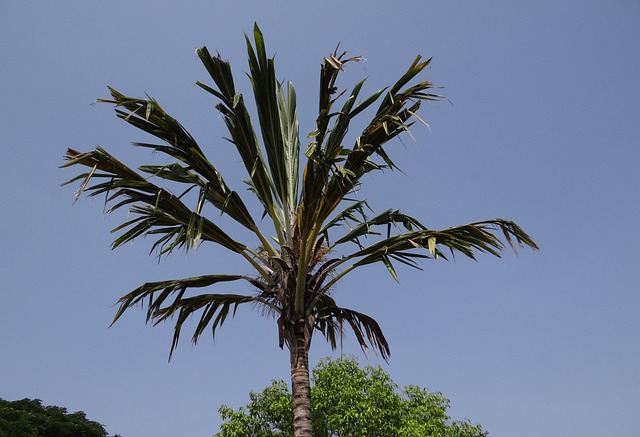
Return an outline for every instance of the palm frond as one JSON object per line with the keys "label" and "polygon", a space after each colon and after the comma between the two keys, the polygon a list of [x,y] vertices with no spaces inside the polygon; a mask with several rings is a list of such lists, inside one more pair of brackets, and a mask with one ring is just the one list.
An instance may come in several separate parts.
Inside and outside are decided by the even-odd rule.
{"label": "palm frond", "polygon": [[[282,228],[283,217],[278,214],[274,199],[275,187],[264,158],[242,95],[236,91],[230,65],[227,61],[222,60],[220,55],[213,57],[205,46],[196,51],[200,59],[218,88],[218,91],[200,82],[196,84],[219,99],[220,103],[216,107],[222,115],[230,135],[229,141],[235,146],[243,162],[249,178],[248,182],[252,190],[263,205],[268,215],[275,221],[276,229]],[[270,245],[264,240],[265,248],[269,249]]]}
{"label": "palm frond", "polygon": [[398,229],[400,224],[407,231],[413,231],[415,228],[423,230],[427,228],[416,219],[403,213],[398,210],[392,210],[390,209],[370,219],[365,217],[349,232],[334,242],[331,248],[346,242],[352,242],[356,244],[360,247],[363,247],[360,241],[360,237],[370,235],[381,235],[380,231],[374,230],[382,225],[386,229],[387,239],[391,236],[392,227]]}
{"label": "palm frond", "polygon": [[[164,165],[143,165],[134,171],[101,148],[84,154],[69,148],[63,167],[79,165],[89,169],[66,183],[79,182],[77,196],[86,191],[91,196],[104,195],[108,213],[126,206],[132,216],[112,231],[119,233],[112,246],[116,248],[141,236],[153,237],[152,250],[163,256],[179,248],[191,249],[208,240],[241,255],[260,276],[222,274],[146,283],[121,298],[114,323],[132,306],[146,306],[146,321],[155,324],[173,320],[175,325],[170,358],[188,319],[198,317],[191,340],[196,343],[207,328],[214,335],[241,304],[252,303],[277,316],[281,348],[286,340],[297,358],[298,348],[310,346],[312,329],[320,330],[334,349],[349,325],[364,352],[370,347],[386,360],[391,350],[377,322],[365,314],[338,306],[329,293],[338,281],[356,268],[380,262],[397,281],[397,264],[421,269],[420,261],[461,255],[474,259],[480,252],[499,257],[507,245],[516,250],[519,245],[537,249],[535,242],[514,222],[497,218],[439,230],[429,229],[416,219],[392,208],[375,215],[364,200],[355,200],[349,196],[357,190],[364,176],[378,170],[397,168],[386,144],[410,129],[416,122],[426,124],[418,114],[422,102],[440,100],[429,81],[417,81],[417,77],[431,62],[418,56],[394,84],[361,98],[365,80],[356,83],[350,92],[337,90],[337,79],[347,63],[363,60],[335,51],[321,64],[319,110],[305,153],[307,160],[300,178],[300,141],[295,87],[276,80],[274,57],[268,57],[263,34],[255,24],[252,40],[246,35],[249,73],[259,121],[260,139],[256,133],[242,94],[237,92],[230,64],[204,47],[195,51],[215,85],[196,84],[219,100],[216,105],[248,175],[247,184],[264,207],[264,215],[273,221],[275,236],[270,239],[263,235],[239,195],[231,189],[188,131],[152,98],[132,98],[110,88],[111,98],[98,101],[115,105],[116,116],[162,141],[158,144],[142,142],[134,144],[170,157]],[[259,247],[253,250],[230,236],[204,215],[208,203],[257,235]],[[257,290],[254,295],[230,293],[193,294],[193,290],[236,281],[247,283]],[[374,117],[354,140],[346,140],[352,121],[371,107]],[[340,246],[348,249],[346,255],[335,255]],[[178,186],[177,194],[164,185]]]}
{"label": "palm frond", "polygon": [[295,211],[298,200],[299,174],[300,145],[299,130],[299,124],[297,116],[296,101],[296,93],[292,83],[288,83],[286,97],[282,86],[279,85],[278,91],[280,122],[284,147],[283,148],[282,165],[284,169],[285,180],[283,182],[286,188],[286,196],[283,202],[291,212]]}
{"label": "palm frond", "polygon": [[[178,343],[183,325],[188,318],[198,312],[203,311],[193,333],[192,340],[195,344],[207,327],[211,327],[214,337],[217,329],[224,323],[232,308],[234,315],[238,306],[245,303],[257,303],[264,305],[273,306],[259,297],[234,294],[203,294],[191,297],[184,297],[187,290],[194,288],[208,287],[216,284],[242,280],[259,289],[264,289],[264,284],[250,277],[243,275],[224,275],[220,274],[146,283],[124,296],[118,302],[120,306],[112,323],[116,322],[126,310],[135,306],[144,306],[146,300],[147,322],[151,322],[155,325],[172,319],[177,313],[177,317],[172,344],[170,352],[170,357]],[[273,310],[280,310],[274,306]]]}
{"label": "palm frond", "polygon": [[[430,60],[421,63],[419,56],[403,76],[387,93],[381,104],[376,115],[356,141],[354,147],[350,150],[345,159],[342,172],[335,172],[327,189],[327,200],[324,206],[329,214],[344,196],[355,188],[363,175],[371,171],[386,167],[395,169],[395,165],[391,160],[383,148],[386,143],[400,134],[407,131],[412,124],[408,120],[414,116],[420,106],[421,100],[439,100],[441,96],[424,92],[434,86],[430,82],[424,81],[401,91],[401,88],[418,74],[429,64]],[[379,156],[384,160],[384,166],[374,163],[371,158],[375,154]]]}
{"label": "palm frond", "polygon": [[[328,98],[335,91],[335,80],[340,69],[332,68],[331,63],[325,62],[322,72],[326,75],[324,84],[327,88],[323,93],[325,105],[318,120],[316,142],[305,169],[303,177],[303,203],[305,209],[301,218],[303,232],[310,232],[317,222],[326,220],[350,192],[354,191],[363,175],[375,170],[396,167],[383,147],[386,143],[400,134],[408,131],[413,122],[408,121],[414,118],[422,100],[437,100],[442,97],[425,91],[434,86],[427,81],[402,89],[429,64],[430,60],[422,62],[419,56],[391,89],[378,91],[353,110],[353,104],[360,91],[363,81],[357,84],[340,112],[336,114],[336,120],[326,142],[326,147],[321,147],[329,126],[331,116],[328,112],[334,101]],[[354,117],[376,101],[383,93],[385,95],[374,118],[357,138],[352,149],[345,149],[342,145],[349,123]],[[374,154],[382,158],[382,163],[376,163],[373,159]]]}
{"label": "palm frond", "polygon": [[381,256],[386,255],[400,251],[404,251],[418,248],[425,249],[434,257],[446,258],[440,248],[446,248],[454,257],[457,252],[475,260],[477,253],[487,253],[500,258],[504,245],[494,232],[500,231],[515,250],[514,239],[520,247],[525,245],[535,249],[539,249],[533,241],[515,222],[498,219],[487,221],[479,222],[449,228],[440,231],[426,230],[421,230],[410,232],[383,240],[353,254],[357,258],[362,258],[355,265],[363,265],[378,261]]}
{"label": "palm frond", "polygon": [[[167,253],[177,247],[196,247],[200,240],[211,241],[237,253],[242,253],[248,248],[233,239],[212,222],[188,207],[175,195],[152,183],[101,148],[84,154],[68,148],[63,167],[77,165],[88,166],[91,170],[70,180],[66,184],[83,179],[77,195],[84,191],[88,192],[90,196],[105,194],[107,203],[115,203],[107,212],[113,211],[127,205],[133,205],[131,211],[136,217],[115,228],[113,232],[127,230],[112,243],[114,248],[131,241],[139,236],[148,235],[162,235],[153,248],[164,247],[161,253]],[[101,181],[89,187],[91,179]]]}
{"label": "palm frond", "polygon": [[[299,220],[302,235],[307,235],[314,226],[314,219],[320,206],[320,201],[325,191],[336,160],[340,154],[341,144],[340,140],[347,131],[349,122],[351,118],[349,112],[355,101],[363,82],[357,85],[340,113],[332,113],[332,107],[342,93],[336,96],[337,90],[336,83],[339,73],[344,70],[344,65],[350,62],[358,62],[364,59],[358,56],[345,59],[346,51],[338,55],[337,48],[335,52],[324,60],[320,74],[320,87],[319,114],[316,121],[316,130],[308,135],[315,139],[308,145],[306,153],[308,160],[304,168],[302,184],[302,207]],[[337,130],[328,146],[325,140],[331,135],[331,119],[339,115]],[[372,103],[368,99],[354,111],[359,112]]]}
{"label": "palm frond", "polygon": [[[437,258],[447,259],[445,250],[453,256],[459,253],[475,261],[477,253],[487,253],[494,256],[499,257],[505,247],[499,236],[503,236],[506,241],[515,252],[517,246],[527,246],[537,251],[538,247],[531,237],[513,221],[494,219],[453,227],[438,231],[424,228],[385,238],[339,259],[333,267],[337,267],[351,261],[355,261],[351,266],[345,269],[324,286],[322,292],[326,293],[340,278],[355,268],[380,262],[384,264],[395,279],[398,279],[390,260],[396,260],[415,268],[419,268],[418,259]],[[427,253],[418,253],[419,249]]]}
{"label": "palm frond", "polygon": [[264,145],[276,193],[283,207],[287,207],[290,212],[294,211],[297,199],[299,147],[298,126],[296,111],[295,91],[292,84],[288,83],[288,95],[286,99],[281,85],[277,82],[273,58],[268,58],[262,33],[256,23],[253,31],[255,46],[255,50],[248,37],[246,37],[251,81]]}
{"label": "palm frond", "polygon": [[349,326],[355,335],[359,345],[364,353],[370,346],[376,353],[380,353],[384,360],[388,360],[390,353],[390,347],[378,323],[372,318],[362,313],[345,308],[338,307],[335,302],[331,297],[325,295],[317,303],[315,327],[323,334],[333,349],[337,346],[337,339],[342,338],[344,334],[344,327],[345,323]]}
{"label": "palm frond", "polygon": [[141,170],[154,176],[173,181],[198,186],[203,192],[204,198],[221,211],[229,215],[242,225],[252,230],[256,230],[256,225],[246,207],[237,193],[229,188],[219,172],[207,159],[195,140],[180,123],[164,111],[155,99],[140,99],[126,96],[114,89],[109,87],[113,99],[99,99],[98,102],[114,104],[117,116],[137,128],[163,140],[165,145],[142,143],[134,144],[168,155],[178,161],[164,166],[143,166]]}
{"label": "palm frond", "polygon": [[[327,228],[324,224],[349,194],[357,188],[363,175],[375,170],[396,167],[382,146],[402,132],[407,132],[412,123],[411,119],[419,108],[421,100],[439,100],[439,96],[425,92],[434,86],[426,81],[402,89],[431,62],[422,62],[420,57],[416,58],[407,71],[386,94],[373,120],[356,140],[352,149],[345,149],[342,145],[351,120],[376,101],[386,90],[379,91],[354,108],[355,103],[364,82],[357,83],[339,112],[332,113],[331,109],[338,97],[333,97],[337,92],[335,81],[345,62],[362,60],[358,57],[344,60],[345,52],[337,56],[337,51],[326,59],[321,69],[320,107],[316,131],[309,135],[315,136],[315,140],[308,148],[306,153],[308,160],[303,172],[301,205],[298,211],[298,226],[302,237],[300,258],[302,267],[298,274],[297,307],[299,312],[303,293],[302,281],[307,273],[304,269],[311,257],[311,248],[320,232],[326,233]],[[350,241],[358,242],[356,232],[368,232],[365,225],[353,233]],[[387,257],[379,259],[386,264],[391,273],[396,275]],[[383,163],[377,163],[372,159],[373,155],[380,157]],[[338,214],[339,220],[347,216]]]}
{"label": "palm frond", "polygon": [[362,200],[358,201],[354,201],[328,221],[321,230],[320,233],[324,234],[329,244],[329,239],[328,232],[331,228],[339,226],[346,226],[350,227],[350,223],[355,223],[359,224],[366,220],[367,216],[366,217],[365,209],[371,210],[366,200]]}

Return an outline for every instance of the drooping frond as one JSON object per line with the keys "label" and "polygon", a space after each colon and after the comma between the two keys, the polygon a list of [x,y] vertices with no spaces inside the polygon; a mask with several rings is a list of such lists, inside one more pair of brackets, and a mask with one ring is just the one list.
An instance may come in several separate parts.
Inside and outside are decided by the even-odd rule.
{"label": "drooping frond", "polygon": [[[120,306],[113,321],[114,324],[123,314],[126,310],[134,306],[144,306],[146,300],[147,322],[151,322],[155,325],[170,320],[177,314],[170,356],[178,343],[182,328],[186,320],[200,311],[200,317],[191,340],[196,344],[204,331],[209,327],[214,337],[217,330],[224,322],[232,309],[234,314],[240,304],[249,303],[271,306],[271,304],[258,297],[245,295],[231,294],[202,294],[194,296],[184,297],[188,289],[207,287],[220,283],[243,280],[259,289],[263,289],[263,283],[245,275],[226,275],[220,274],[146,283],[124,296],[118,302]],[[278,307],[272,307],[277,311]]]}
{"label": "drooping frond", "polygon": [[161,166],[144,166],[140,169],[149,174],[165,179],[197,187],[201,192],[201,196],[221,211],[227,213],[239,223],[251,230],[255,230],[256,226],[246,207],[236,192],[229,189],[219,172],[208,160],[195,140],[183,127],[179,122],[166,113],[154,99],[140,99],[126,96],[112,88],[109,88],[113,99],[99,99],[98,102],[114,104],[117,116],[132,125],[164,141],[164,144],[135,143],[139,146],[149,148],[175,159],[173,163]]}
{"label": "drooping frond", "polygon": [[347,324],[351,329],[355,335],[358,342],[364,352],[370,347],[377,353],[380,353],[383,358],[387,360],[390,354],[390,350],[389,345],[378,323],[372,318],[362,313],[349,309],[338,307],[334,300],[330,297],[325,295],[317,303],[316,327],[325,337],[334,350],[337,345],[337,339],[341,338],[344,334],[344,325]]}
{"label": "drooping frond", "polygon": [[[357,267],[382,262],[397,281],[397,276],[392,264],[394,260],[419,269],[416,260],[426,258],[447,259],[445,250],[453,256],[460,254],[475,260],[478,253],[487,253],[494,256],[499,257],[505,247],[500,238],[500,234],[515,252],[517,246],[526,246],[535,250],[539,248],[528,234],[513,221],[497,219],[448,228],[443,230],[430,230],[423,227],[413,231],[404,232],[375,242],[365,247],[359,244],[360,249],[339,259],[334,267],[353,261],[351,265],[334,278],[326,287],[326,291],[341,277],[349,271]],[[388,223],[395,223],[395,218],[390,214]],[[359,236],[356,231],[356,237],[347,238],[342,242],[351,241]],[[409,223],[420,225],[417,221]],[[367,234],[374,234],[370,230]]]}
{"label": "drooping frond", "polygon": [[[101,148],[84,154],[68,148],[63,167],[80,164],[91,170],[72,179],[66,183],[82,180],[78,195],[85,190],[91,196],[106,194],[106,203],[114,203],[107,211],[112,211],[132,204],[131,211],[136,217],[118,226],[114,231],[124,231],[113,243],[114,248],[131,241],[140,236],[149,235],[158,236],[152,249],[159,249],[161,254],[170,252],[177,247],[196,247],[200,241],[211,241],[239,254],[247,250],[246,246],[234,240],[215,224],[202,215],[186,206],[179,197],[152,183]],[[89,185],[91,180],[97,180],[96,185]]]}

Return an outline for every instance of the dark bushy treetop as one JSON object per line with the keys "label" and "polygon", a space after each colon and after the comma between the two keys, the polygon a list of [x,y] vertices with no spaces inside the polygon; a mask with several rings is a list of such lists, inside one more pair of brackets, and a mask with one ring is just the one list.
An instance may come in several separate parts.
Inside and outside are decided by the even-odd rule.
{"label": "dark bushy treetop", "polygon": [[88,420],[84,412],[67,413],[66,408],[55,406],[43,406],[41,400],[26,399],[11,401],[0,399],[0,437],[107,437],[108,434],[103,425],[97,422]]}
{"label": "dark bushy treetop", "polygon": [[[449,402],[441,393],[431,392],[416,386],[408,386],[401,389],[392,380],[388,373],[380,367],[359,367],[357,359],[352,358],[334,360],[325,359],[314,369],[312,379],[314,384],[311,390],[313,416],[313,431],[315,437],[426,437],[430,436],[445,437],[484,437],[488,435],[480,425],[474,425],[467,421],[453,421],[447,413]],[[285,381],[279,380],[273,382],[260,393],[250,392],[250,403],[236,410],[223,405],[219,410],[224,422],[219,433],[213,437],[293,437],[293,415],[291,409],[291,394]]]}

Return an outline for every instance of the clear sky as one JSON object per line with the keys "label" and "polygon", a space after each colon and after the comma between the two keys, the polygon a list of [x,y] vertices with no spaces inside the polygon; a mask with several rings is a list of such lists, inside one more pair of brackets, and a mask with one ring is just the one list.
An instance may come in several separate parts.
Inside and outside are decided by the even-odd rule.
{"label": "clear sky", "polygon": [[[128,163],[141,163],[153,159],[128,143],[150,139],[113,117],[111,106],[90,104],[107,93],[107,84],[133,96],[152,95],[192,132],[235,189],[242,190],[242,167],[228,142],[212,98],[192,84],[209,79],[193,51],[204,44],[231,61],[242,88],[247,89],[244,36],[258,20],[277,63],[277,75],[297,86],[302,135],[314,129],[319,64],[339,43],[353,55],[363,55],[368,62],[350,65],[340,84],[348,87],[366,75],[369,94],[399,77],[417,54],[435,57],[426,75],[452,101],[427,105],[421,115],[431,127],[414,129],[417,145],[407,139],[388,150],[405,173],[376,174],[361,193],[377,211],[398,207],[436,229],[499,216],[515,220],[534,237],[542,250],[469,261],[425,263],[423,272],[400,268],[400,286],[381,268],[366,269],[341,282],[337,301],[377,318],[391,343],[392,355],[388,365],[374,355],[365,360],[351,335],[346,338],[342,352],[360,356],[363,364],[382,364],[400,385],[414,384],[441,391],[452,400],[452,415],[482,424],[494,437],[640,436],[640,321],[639,317],[640,221],[640,4],[636,0],[592,1],[276,1],[3,1],[0,5],[0,109],[2,165],[0,189],[2,243],[0,326],[0,397],[11,400],[27,397],[84,412],[123,437],[208,437],[219,429],[218,406],[245,404],[250,390],[260,390],[275,378],[288,378],[288,353],[278,349],[275,323],[246,307],[213,340],[206,338],[194,349],[186,339],[167,363],[172,326],[144,326],[144,313],[133,311],[108,330],[118,297],[146,281],[220,272],[248,272],[241,261],[213,247],[156,262],[144,240],[112,252],[110,231],[124,216],[103,217],[101,199],[73,201],[73,188],[59,186],[77,172],[57,169],[67,146],[86,151],[100,144]],[[319,335],[312,346],[312,365],[327,354],[334,356]]]}

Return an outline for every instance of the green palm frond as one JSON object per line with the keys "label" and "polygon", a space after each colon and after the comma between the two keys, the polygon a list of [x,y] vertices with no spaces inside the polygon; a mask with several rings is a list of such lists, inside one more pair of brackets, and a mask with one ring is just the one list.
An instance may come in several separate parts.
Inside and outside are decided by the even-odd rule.
{"label": "green palm frond", "polygon": [[[386,167],[395,168],[394,164],[384,149],[386,143],[401,133],[407,132],[412,123],[410,119],[415,118],[421,121],[415,114],[423,100],[437,100],[442,97],[425,91],[434,87],[428,80],[402,89],[429,64],[430,59],[422,63],[420,57],[416,58],[407,71],[390,90],[379,90],[354,109],[353,105],[364,82],[357,84],[340,111],[334,115],[330,111],[335,101],[331,96],[337,92],[335,81],[345,62],[360,59],[352,58],[342,62],[341,57],[335,55],[326,59],[321,71],[321,99],[320,114],[317,121],[316,140],[307,152],[309,158],[303,174],[302,204],[299,213],[299,224],[302,235],[308,236],[308,240],[302,243],[308,246],[323,229],[322,225],[343,201],[345,197],[356,189],[363,175]],[[350,121],[377,100],[381,95],[385,95],[374,118],[357,138],[352,149],[344,149],[343,142]],[[382,163],[378,163],[373,160],[374,154],[382,159]],[[330,131],[330,120],[335,117],[335,121]]]}
{"label": "green palm frond", "polygon": [[99,99],[98,102],[114,104],[117,116],[137,128],[163,140],[165,144],[161,145],[144,143],[134,143],[139,146],[152,149],[176,159],[174,163],[162,166],[143,166],[141,170],[154,176],[173,181],[199,187],[204,198],[219,210],[228,214],[239,223],[255,232],[257,228],[249,212],[237,193],[229,188],[218,171],[207,159],[196,141],[182,126],[179,122],[166,113],[154,99],[140,99],[126,96],[110,87],[112,99]]}
{"label": "green palm frond", "polygon": [[[164,165],[144,165],[132,170],[101,148],[84,154],[69,148],[63,168],[76,165],[89,169],[67,183],[80,182],[77,194],[104,195],[108,213],[127,206],[132,216],[113,230],[119,234],[111,247],[118,247],[141,236],[153,237],[152,250],[164,255],[180,248],[188,250],[210,241],[242,256],[257,273],[255,278],[245,275],[214,275],[146,283],[121,298],[114,322],[129,308],[146,304],[147,322],[175,321],[172,352],[188,319],[195,315],[197,321],[191,341],[196,342],[207,328],[214,334],[241,304],[251,303],[276,316],[281,345],[294,339],[293,353],[302,337],[308,348],[313,328],[321,331],[333,348],[349,325],[362,349],[371,348],[387,359],[391,350],[377,322],[367,315],[338,306],[329,294],[335,284],[354,269],[380,262],[397,281],[397,264],[420,269],[422,260],[454,257],[459,254],[474,260],[480,252],[499,257],[508,244],[515,251],[519,245],[537,249],[535,242],[514,222],[501,219],[482,221],[440,230],[429,229],[417,219],[392,208],[376,215],[365,200],[351,198],[366,174],[385,169],[397,169],[387,145],[398,136],[407,133],[416,122],[426,124],[417,114],[422,103],[444,98],[431,92],[435,85],[417,78],[431,62],[418,56],[394,84],[366,96],[362,79],[349,92],[338,90],[337,81],[346,64],[363,60],[335,51],[321,64],[319,104],[315,130],[308,135],[310,141],[301,157],[296,92],[292,84],[277,81],[274,58],[268,56],[263,35],[256,24],[252,41],[246,36],[250,83],[256,107],[259,135],[253,125],[243,95],[237,91],[230,64],[204,47],[195,51],[213,81],[213,85],[196,84],[216,98],[219,111],[248,176],[246,182],[264,208],[264,214],[273,224],[274,237],[263,234],[238,193],[230,189],[219,171],[211,164],[192,135],[153,99],[130,98],[110,87],[111,98],[98,100],[114,105],[117,117],[162,141],[158,144],[139,142],[134,145],[163,154],[170,159]],[[236,240],[205,215],[209,204],[254,233],[257,240],[255,250]],[[253,294],[216,293],[187,296],[187,291],[241,280],[255,289]],[[374,113],[360,133],[348,139],[352,120],[367,113]],[[300,159],[307,157],[300,176]]]}
{"label": "green palm frond", "polygon": [[[301,208],[299,215],[299,224],[302,234],[306,235],[314,226],[314,219],[320,206],[320,200],[324,194],[336,161],[341,152],[341,145],[337,143],[337,139],[345,135],[350,118],[348,113],[343,113],[336,124],[340,125],[333,137],[333,141],[328,145],[324,142],[331,132],[331,120],[339,114],[331,112],[333,105],[342,94],[335,95],[337,91],[336,83],[339,73],[344,70],[344,65],[349,62],[356,62],[361,61],[362,57],[354,57],[345,59],[346,51],[339,55],[336,50],[333,55],[326,58],[321,68],[320,85],[319,113],[316,123],[317,129],[308,136],[315,138],[308,146],[305,153],[308,159],[303,172]],[[353,105],[362,85],[362,82],[357,85],[343,108],[348,111]],[[368,98],[361,106],[359,112],[372,103]]]}
{"label": "green palm frond", "polygon": [[202,312],[191,340],[196,343],[204,331],[209,327],[215,337],[216,330],[222,326],[233,307],[233,315],[236,311],[238,306],[245,303],[257,303],[264,306],[268,306],[277,312],[279,309],[263,299],[253,296],[233,294],[203,294],[190,297],[184,297],[188,289],[208,287],[216,284],[242,280],[247,282],[258,289],[264,289],[263,283],[245,275],[229,275],[217,274],[181,279],[146,283],[121,298],[118,302],[120,306],[112,323],[116,322],[127,309],[136,306],[143,306],[147,301],[147,322],[153,322],[154,325],[171,319],[177,314],[170,357],[178,343],[183,325],[188,318],[198,312]]}
{"label": "green palm frond", "polygon": [[282,132],[283,144],[284,148],[281,167],[284,167],[284,186],[280,189],[286,193],[283,202],[290,212],[294,212],[297,206],[298,198],[300,149],[299,126],[297,117],[296,96],[295,90],[292,84],[288,82],[286,97],[282,86],[279,85],[278,90],[279,111],[280,119],[280,128]]}
{"label": "green palm frond", "polygon": [[[410,81],[428,65],[430,61],[422,62],[418,56],[403,76],[389,91],[379,90],[354,108],[364,81],[357,83],[339,112],[332,113],[331,109],[339,96],[333,96],[337,93],[336,80],[345,63],[362,59],[358,57],[345,59],[346,52],[338,55],[337,51],[326,59],[321,69],[320,107],[316,130],[310,135],[316,138],[308,147],[306,153],[308,160],[303,172],[301,204],[298,210],[298,226],[301,237],[300,250],[301,268],[298,275],[298,287],[296,295],[297,313],[302,312],[303,287],[302,282],[307,273],[306,266],[310,260],[312,247],[319,234],[327,230],[325,223],[347,196],[356,189],[362,176],[374,170],[395,166],[383,148],[387,142],[408,129],[412,123],[407,121],[414,116],[422,100],[438,100],[440,96],[425,92],[434,86],[427,81],[402,89]],[[386,93],[374,119],[357,139],[352,149],[347,149],[343,145],[350,121]],[[374,154],[382,158],[382,163],[376,163],[372,158]],[[338,214],[338,220],[342,220],[348,216]]]}
{"label": "green palm frond", "polygon": [[[391,261],[395,260],[415,268],[419,268],[418,260],[431,258],[440,259],[447,259],[444,249],[454,257],[458,253],[475,260],[478,253],[486,253],[499,258],[505,246],[495,232],[501,233],[511,248],[515,251],[518,246],[527,246],[537,251],[538,247],[531,237],[513,221],[494,219],[453,227],[438,231],[423,228],[388,237],[341,258],[331,268],[335,268],[351,261],[355,262],[343,270],[324,286],[322,292],[326,293],[339,279],[355,268],[380,262],[385,265],[393,277],[397,280],[397,275]],[[421,250],[427,253],[418,253]]]}
{"label": "green palm frond", "polygon": [[[274,199],[275,187],[264,158],[247,109],[242,94],[236,92],[234,81],[230,65],[219,56],[212,56],[205,46],[196,51],[200,59],[218,88],[217,90],[200,82],[196,84],[219,99],[220,103],[216,107],[222,116],[230,135],[228,139],[236,148],[243,162],[249,177],[247,182],[259,200],[263,205],[268,216],[273,219],[276,229],[282,229],[284,218],[278,212]],[[262,242],[268,250],[272,246],[267,242]]]}
{"label": "green palm frond", "polygon": [[[154,245],[153,249],[162,248],[161,253],[168,253],[176,247],[196,247],[201,240],[211,241],[237,253],[242,253],[248,250],[246,246],[234,240],[210,220],[187,207],[177,196],[152,183],[116,159],[102,148],[90,152],[81,153],[69,148],[65,157],[67,161],[63,167],[79,164],[90,168],[91,170],[70,180],[66,184],[79,180],[83,180],[77,195],[84,191],[89,192],[91,197],[102,194],[107,195],[107,202],[118,202],[109,208],[108,213],[127,205],[133,205],[131,211],[136,217],[115,228],[113,232],[127,230],[112,243],[114,248],[131,241],[140,236],[149,235],[161,235]],[[101,181],[89,187],[91,179]]]}
{"label": "green palm frond", "polygon": [[281,206],[287,208],[289,213],[294,211],[297,201],[299,147],[298,126],[296,111],[296,95],[292,84],[288,83],[286,98],[282,88],[276,78],[274,59],[267,57],[263,34],[255,24],[254,33],[255,50],[247,35],[246,40],[248,52],[250,75],[264,147],[268,159],[271,175],[276,193],[280,201]]}
{"label": "green palm frond", "polygon": [[387,239],[391,236],[392,228],[398,228],[400,224],[406,231],[413,231],[414,228],[425,230],[426,229],[417,219],[401,213],[397,210],[390,209],[375,217],[370,219],[365,218],[364,220],[360,221],[358,225],[345,235],[334,242],[331,248],[346,242],[353,242],[363,249],[363,246],[360,241],[360,237],[370,235],[379,235],[382,234],[374,229],[383,226],[386,230]]}
{"label": "green palm frond", "polygon": [[349,309],[338,307],[335,302],[331,297],[325,295],[317,302],[315,326],[323,334],[333,349],[337,348],[337,339],[343,338],[345,322],[349,326],[355,335],[358,342],[364,352],[370,347],[377,353],[380,353],[383,359],[387,360],[390,354],[390,350],[389,345],[378,323],[372,318],[362,313]]}
{"label": "green palm frond", "polygon": [[[335,215],[332,219],[325,223],[320,232],[321,234],[325,235],[328,243],[329,239],[328,233],[330,229],[336,227],[346,227],[351,228],[350,223],[358,224],[358,225],[367,220],[365,209],[372,211],[366,200],[362,200],[358,201],[354,201],[351,203],[339,213]],[[346,202],[349,199],[345,199]]]}
{"label": "green palm frond", "polygon": [[[424,91],[434,87],[430,82],[426,81],[421,82],[404,90],[400,89],[417,75],[430,63],[431,59],[420,63],[421,58],[417,57],[405,74],[385,95],[376,115],[357,139],[353,149],[349,150],[342,166],[343,170],[334,173],[327,191],[326,213],[331,213],[344,196],[355,188],[363,175],[371,171],[386,167],[395,169],[395,165],[391,160],[383,148],[386,143],[400,134],[407,131],[413,123],[409,121],[419,109],[422,100],[438,100],[442,97]],[[375,163],[372,159],[372,155],[377,155],[383,159],[383,165]],[[381,94],[375,93],[376,98]]]}

